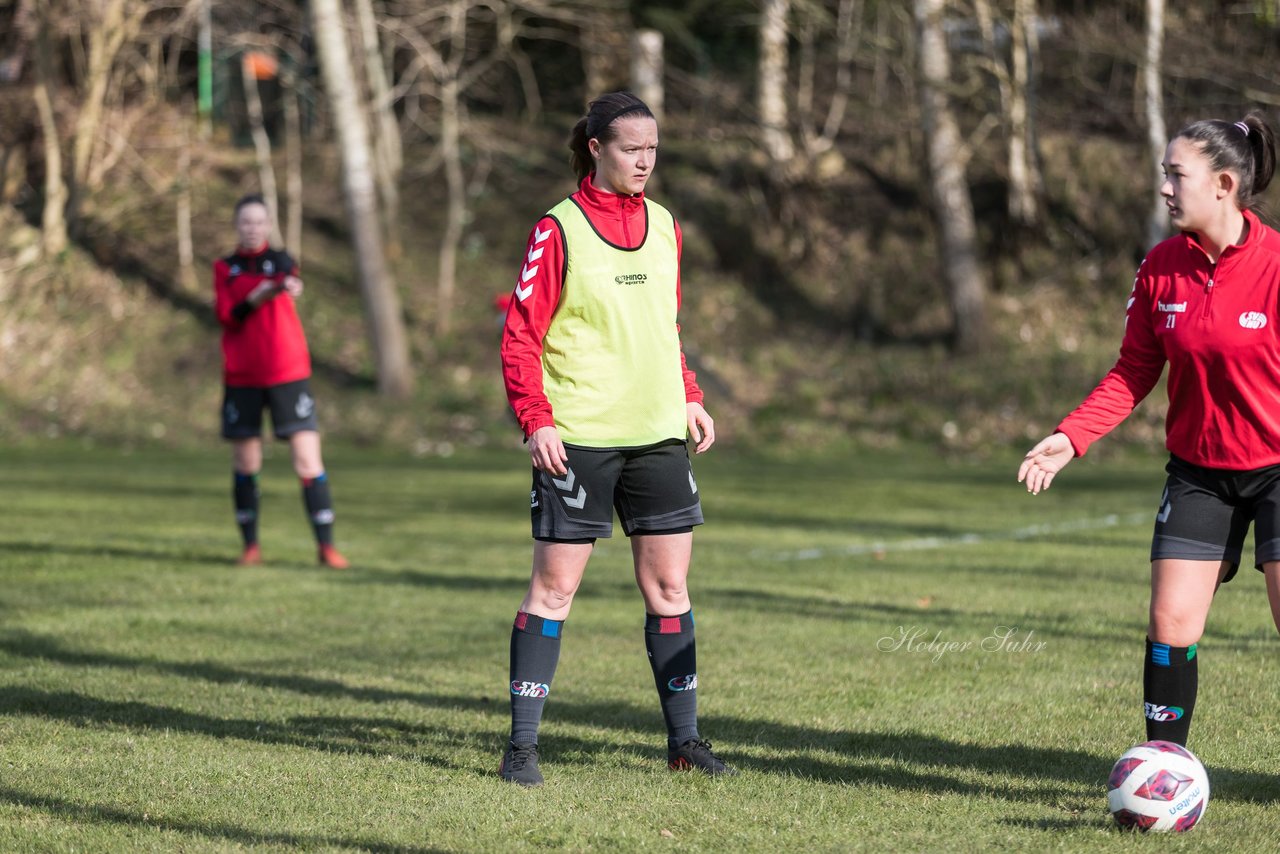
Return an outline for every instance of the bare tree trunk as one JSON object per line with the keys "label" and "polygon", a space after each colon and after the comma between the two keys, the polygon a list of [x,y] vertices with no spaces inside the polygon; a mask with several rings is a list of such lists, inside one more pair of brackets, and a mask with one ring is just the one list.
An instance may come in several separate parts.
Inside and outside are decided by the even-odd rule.
{"label": "bare tree trunk", "polygon": [[503,46],[521,82],[526,108],[526,117],[532,121],[537,119],[542,111],[542,101],[536,75],[532,63],[527,54],[520,46],[516,39],[516,30],[512,15],[513,7],[503,3],[497,14],[498,40]]}
{"label": "bare tree trunk", "polygon": [[815,77],[817,69],[816,47],[817,27],[815,20],[815,12],[801,5],[796,24],[798,48],[798,59],[794,92],[791,99],[793,104],[801,138],[806,140],[813,136],[809,132],[814,112],[815,88]]}
{"label": "bare tree trunk", "polygon": [[1032,66],[1029,41],[1035,37],[1036,15],[1035,0],[1015,0],[1011,34],[1011,71],[1010,80],[1008,162],[1010,187],[1009,194],[1009,212],[1014,222],[1025,227],[1033,227],[1038,219],[1038,193],[1040,182],[1034,149],[1028,101]]}
{"label": "bare tree trunk", "polygon": [[977,257],[976,232],[972,202],[965,175],[965,156],[958,126],[947,95],[950,84],[950,59],[943,28],[944,0],[915,0],[915,14],[919,35],[920,88],[919,97],[928,153],[934,214],[940,233],[940,261],[948,287],[954,322],[954,346],[959,353],[974,353],[983,347],[985,336],[985,279]]}
{"label": "bare tree trunk", "polygon": [[85,95],[80,104],[75,124],[71,184],[66,216],[70,230],[76,229],[82,200],[87,192],[92,153],[100,138],[100,128],[106,95],[116,57],[125,41],[136,33],[146,10],[145,5],[135,0],[107,0],[102,6],[100,19],[87,21],[86,30],[89,50],[84,85]]}
{"label": "bare tree trunk", "polygon": [[283,75],[284,90],[282,99],[285,124],[286,186],[286,198],[287,220],[285,229],[286,235],[286,245],[292,257],[300,264],[302,259],[303,187],[301,133],[296,74],[291,69]]}
{"label": "bare tree trunk", "polygon": [[188,110],[184,109],[181,125],[181,135],[176,182],[176,230],[179,265],[179,279],[182,287],[190,292],[194,292],[199,286],[194,269],[194,254],[193,250],[191,188],[190,178],[191,148],[190,132],[186,116]]}
{"label": "bare tree trunk", "polygon": [[338,0],[312,0],[310,6],[319,59],[339,138],[343,162],[344,197],[358,265],[360,283],[365,302],[371,346],[375,355],[379,391],[391,397],[406,397],[412,386],[407,340],[398,296],[387,267],[379,227],[379,216],[367,125],[357,95],[351,57]]}
{"label": "bare tree trunk", "polygon": [[42,247],[47,258],[62,253],[68,243],[67,225],[65,215],[68,193],[64,179],[61,146],[53,102],[53,90],[55,78],[49,32],[54,15],[47,0],[40,0],[40,18],[36,36],[36,78],[33,94],[41,122],[45,163],[45,175],[42,220]]}
{"label": "bare tree trunk", "polygon": [[791,0],[763,0],[760,35],[758,110],[762,131],[763,148],[775,164],[789,165],[795,153],[788,127],[787,98],[786,94],[788,22]]}
{"label": "bare tree trunk", "polygon": [[1006,133],[1008,129],[1009,104],[1012,98],[1009,73],[1001,56],[995,33],[994,18],[989,0],[974,0],[974,8],[986,54],[987,69],[996,81],[999,95],[1001,116],[1006,120]]}
{"label": "bare tree trunk", "polygon": [[457,77],[442,82],[441,91],[441,137],[440,144],[448,192],[448,200],[445,229],[441,239],[437,296],[437,332],[443,337],[451,332],[458,249],[467,213],[466,189],[461,159],[461,121]]}
{"label": "bare tree trunk", "polygon": [[399,192],[398,185],[403,165],[403,155],[399,127],[392,106],[391,90],[386,69],[381,56],[377,22],[371,0],[355,0],[354,4],[364,70],[369,89],[368,109],[373,137],[375,172],[382,201],[383,218],[389,254],[397,258],[401,252],[399,236]]}
{"label": "bare tree trunk", "polygon": [[[878,110],[884,102],[884,96],[888,71],[888,51],[878,48],[874,53],[874,63],[872,81],[871,105]],[[876,3],[876,29],[875,40],[877,45],[883,45],[887,43],[890,11],[885,3]]]}
{"label": "bare tree trunk", "polygon": [[1168,233],[1168,219],[1167,210],[1159,191],[1164,179],[1162,163],[1167,142],[1167,134],[1163,111],[1161,63],[1164,34],[1164,0],[1147,0],[1146,5],[1147,26],[1145,51],[1142,64],[1142,75],[1144,95],[1144,108],[1151,159],[1154,196],[1147,228],[1145,248],[1149,248],[1162,240]]}
{"label": "bare tree trunk", "polygon": [[664,43],[663,34],[659,31],[650,29],[637,30],[632,41],[631,90],[645,102],[658,120],[662,122],[665,98],[664,79]]}
{"label": "bare tree trunk", "polygon": [[11,53],[0,58],[0,83],[12,83],[17,81],[21,75],[29,45],[35,41],[36,18],[34,11],[34,0],[17,0],[11,23],[12,30],[16,35],[12,45]]}
{"label": "bare tree trunk", "polygon": [[628,54],[631,42],[632,23],[626,3],[619,0],[596,0],[583,15],[581,52],[583,59],[588,101],[602,94],[622,88],[629,80],[630,64]]}
{"label": "bare tree trunk", "polygon": [[255,150],[259,174],[260,187],[271,221],[271,242],[278,247],[282,241],[279,223],[279,202],[272,155],[271,143],[265,127],[257,76],[250,58],[250,51],[245,51],[240,62],[249,127]]}
{"label": "bare tree trunk", "polygon": [[860,31],[863,0],[840,0],[837,19],[837,66],[835,87],[821,134],[810,146],[812,154],[828,150],[833,146],[843,121],[852,87],[852,66]]}
{"label": "bare tree trunk", "polygon": [[375,136],[375,148],[378,154],[388,166],[390,174],[398,178],[403,162],[403,152],[398,124],[393,108],[389,76],[382,60],[377,22],[371,0],[355,0],[354,4],[358,23],[366,76],[368,80],[372,102],[371,111],[374,118]]}

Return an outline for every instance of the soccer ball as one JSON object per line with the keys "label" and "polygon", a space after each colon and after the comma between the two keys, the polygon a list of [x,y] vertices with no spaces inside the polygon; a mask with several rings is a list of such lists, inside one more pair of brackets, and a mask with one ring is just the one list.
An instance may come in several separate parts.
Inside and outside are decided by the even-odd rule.
{"label": "soccer ball", "polygon": [[1117,824],[1124,829],[1183,832],[1194,827],[1202,818],[1209,799],[1209,779],[1203,764],[1186,748],[1168,741],[1149,741],[1135,746],[1124,753],[1114,765],[1107,784],[1108,807]]}

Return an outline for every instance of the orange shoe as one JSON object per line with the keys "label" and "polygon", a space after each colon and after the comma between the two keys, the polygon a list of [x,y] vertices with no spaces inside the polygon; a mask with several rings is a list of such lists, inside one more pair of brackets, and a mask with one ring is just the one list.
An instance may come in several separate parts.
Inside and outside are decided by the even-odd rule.
{"label": "orange shoe", "polygon": [[337,570],[343,570],[349,568],[349,562],[342,554],[338,552],[334,546],[330,544],[321,544],[319,547],[318,560],[321,565]]}
{"label": "orange shoe", "polygon": [[258,543],[253,543],[246,546],[240,558],[236,561],[236,565],[242,567],[261,565],[262,559],[260,547]]}

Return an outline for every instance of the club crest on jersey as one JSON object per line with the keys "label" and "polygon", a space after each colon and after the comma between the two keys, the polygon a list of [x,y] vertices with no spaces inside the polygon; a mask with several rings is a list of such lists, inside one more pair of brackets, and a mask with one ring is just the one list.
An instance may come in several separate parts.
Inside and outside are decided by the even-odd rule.
{"label": "club crest on jersey", "polygon": [[232,264],[229,269],[229,275],[233,277],[240,275],[243,271],[239,264]]}
{"label": "club crest on jersey", "polygon": [[275,270],[273,262],[269,257],[262,262],[262,271],[264,274],[269,276],[274,274]]}
{"label": "club crest on jersey", "polygon": [[1254,311],[1242,312],[1238,320],[1240,326],[1246,329],[1257,330],[1264,328],[1267,324],[1267,319],[1265,313]]}

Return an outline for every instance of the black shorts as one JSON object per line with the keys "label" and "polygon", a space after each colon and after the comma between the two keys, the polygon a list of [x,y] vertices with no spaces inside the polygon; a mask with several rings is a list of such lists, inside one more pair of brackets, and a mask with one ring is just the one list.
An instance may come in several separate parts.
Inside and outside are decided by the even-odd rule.
{"label": "black shorts", "polygon": [[534,469],[531,493],[532,532],[535,539],[583,542],[611,536],[615,508],[626,536],[637,534],[683,532],[703,523],[699,496],[684,441],[672,440],[638,448],[602,449],[566,445],[568,472],[559,478]]}
{"label": "black shorts", "polygon": [[1232,565],[1223,581],[1229,581],[1235,574],[1241,559],[1244,540],[1251,522],[1255,525],[1255,567],[1260,568],[1264,562],[1280,560],[1280,465],[1244,471],[1205,468],[1172,456],[1166,467],[1168,477],[1156,519],[1150,559],[1178,559],[1228,562]]}
{"label": "black shorts", "polygon": [[278,438],[286,438],[298,432],[318,429],[315,411],[315,401],[310,391],[308,378],[268,387],[242,387],[226,386],[222,411],[222,437],[228,439],[258,438],[262,431],[262,415],[264,408],[270,408],[274,435]]}

